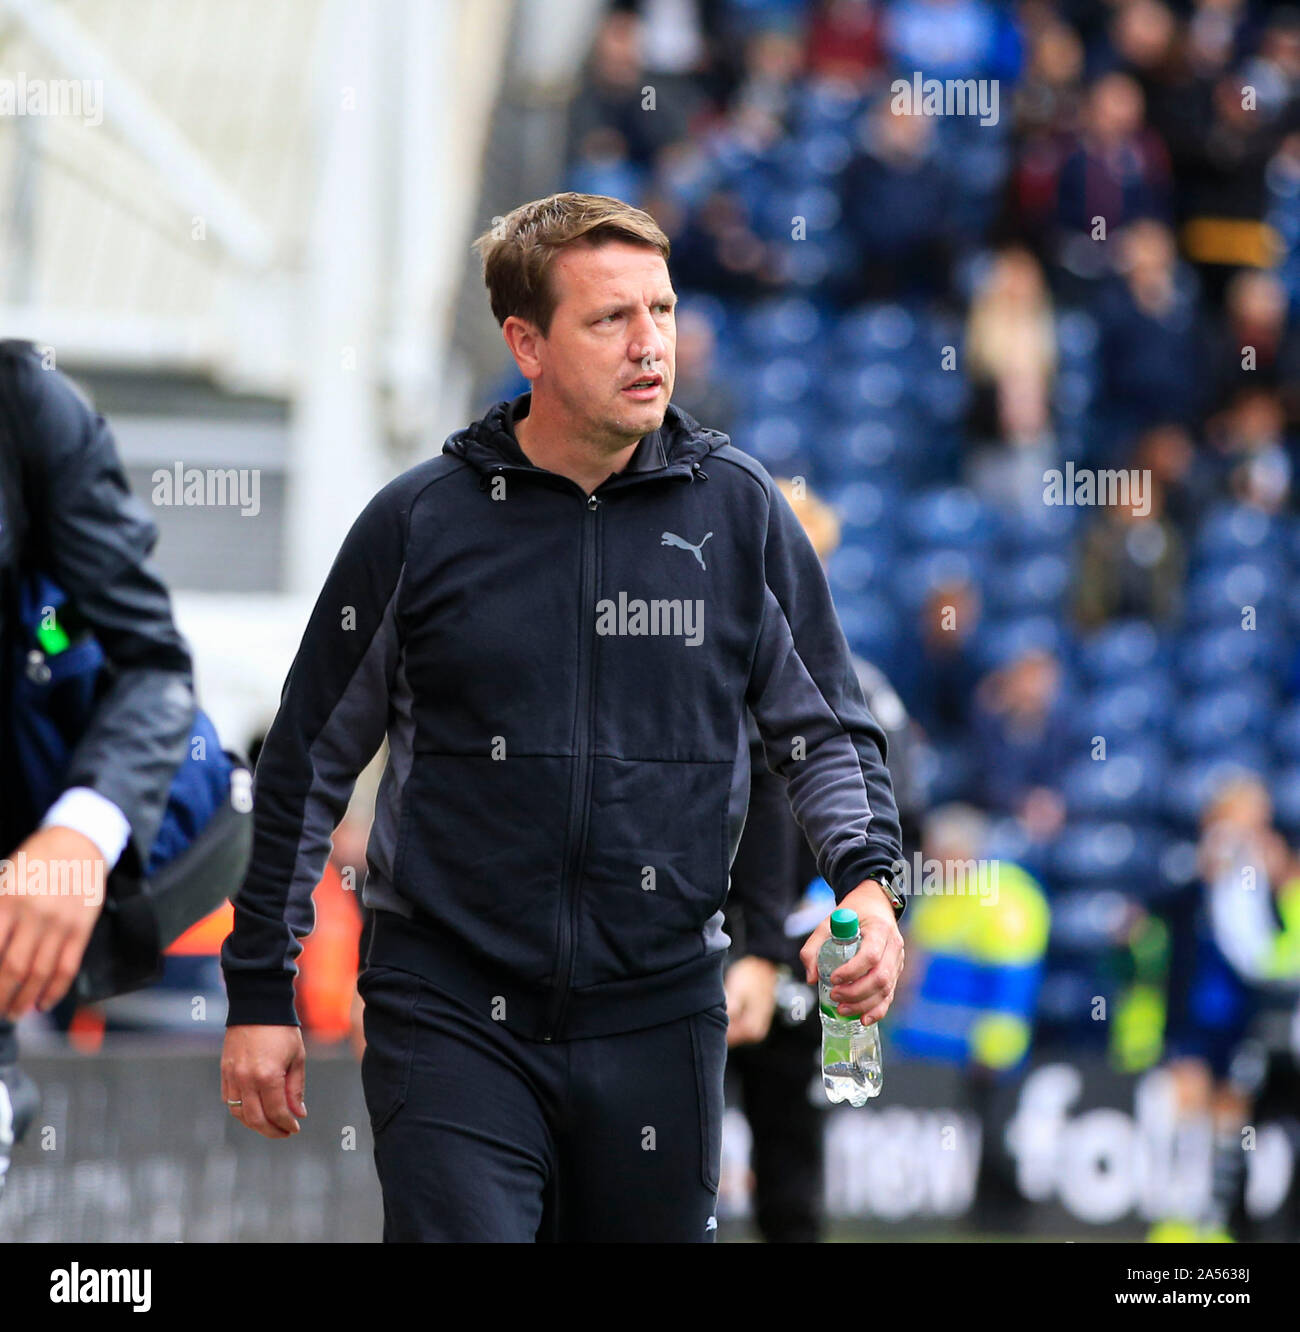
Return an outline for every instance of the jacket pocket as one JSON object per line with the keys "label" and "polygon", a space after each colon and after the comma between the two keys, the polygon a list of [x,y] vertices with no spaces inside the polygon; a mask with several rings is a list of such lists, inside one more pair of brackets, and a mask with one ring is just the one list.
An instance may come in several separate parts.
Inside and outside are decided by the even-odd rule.
{"label": "jacket pocket", "polygon": [[404,791],[394,878],[399,894],[461,943],[468,954],[533,984],[549,981],[554,973],[560,884],[562,878],[572,760],[566,757],[514,755],[507,748],[502,758],[416,752]]}
{"label": "jacket pocket", "polygon": [[694,1058],[700,1121],[701,1151],[701,1179],[710,1192],[717,1193],[720,1181],[721,1140],[724,1109],[724,1076],[726,1056],[726,1038],[729,1022],[724,1003],[713,1008],[692,1015],[687,1019],[690,1029]]}
{"label": "jacket pocket", "polygon": [[626,760],[602,756],[594,760],[589,826],[582,882],[576,986],[583,987],[661,972],[702,956],[705,927],[725,903],[729,870],[728,805],[732,766],[731,762]]}
{"label": "jacket pocket", "polygon": [[421,995],[421,981],[413,974],[383,967],[368,967],[358,979],[358,992],[363,1000],[365,1045],[361,1070],[364,1096],[374,1137],[378,1137],[405,1104],[409,1089],[414,1047],[417,1009]]}

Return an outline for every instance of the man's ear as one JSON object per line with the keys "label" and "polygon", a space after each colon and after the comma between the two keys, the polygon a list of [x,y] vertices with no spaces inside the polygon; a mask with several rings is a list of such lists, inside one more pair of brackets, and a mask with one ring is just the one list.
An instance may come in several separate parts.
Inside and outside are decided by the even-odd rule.
{"label": "man's ear", "polygon": [[521,373],[529,380],[536,379],[540,375],[542,367],[538,352],[538,344],[544,340],[535,325],[516,316],[509,316],[502,327],[503,337]]}

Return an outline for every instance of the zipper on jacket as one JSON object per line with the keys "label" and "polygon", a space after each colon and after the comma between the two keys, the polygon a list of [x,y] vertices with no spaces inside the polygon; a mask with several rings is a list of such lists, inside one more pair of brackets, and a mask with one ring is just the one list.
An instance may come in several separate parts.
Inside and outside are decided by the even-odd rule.
{"label": "zipper on jacket", "polygon": [[594,597],[596,577],[601,500],[595,493],[587,497],[582,530],[582,569],[579,599],[582,628],[579,645],[579,684],[576,714],[576,769],[573,781],[568,825],[575,832],[567,854],[561,890],[558,951],[556,972],[557,984],[548,1009],[544,1042],[552,1042],[562,1029],[576,961],[577,908],[588,833],[593,760],[591,752],[595,702],[594,675],[595,639]]}

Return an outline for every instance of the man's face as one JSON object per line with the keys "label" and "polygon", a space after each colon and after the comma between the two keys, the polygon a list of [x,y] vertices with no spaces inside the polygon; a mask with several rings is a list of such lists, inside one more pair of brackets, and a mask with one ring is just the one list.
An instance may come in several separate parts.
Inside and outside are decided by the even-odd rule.
{"label": "man's face", "polygon": [[[534,343],[542,371],[533,382],[534,398],[545,395],[584,439],[616,443],[619,448],[661,427],[675,381],[675,296],[663,258],[656,250],[620,242],[609,242],[597,247],[578,245],[559,254],[549,274],[557,300],[548,335]],[[650,389],[629,389],[634,382],[652,380]]]}

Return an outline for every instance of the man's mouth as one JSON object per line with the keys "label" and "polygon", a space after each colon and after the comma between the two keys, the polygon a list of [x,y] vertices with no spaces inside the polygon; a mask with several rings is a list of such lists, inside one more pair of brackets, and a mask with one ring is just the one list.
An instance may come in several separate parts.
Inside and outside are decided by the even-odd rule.
{"label": "man's mouth", "polygon": [[663,382],[663,376],[658,374],[643,376],[624,387],[622,391],[639,397],[649,398],[656,396]]}

